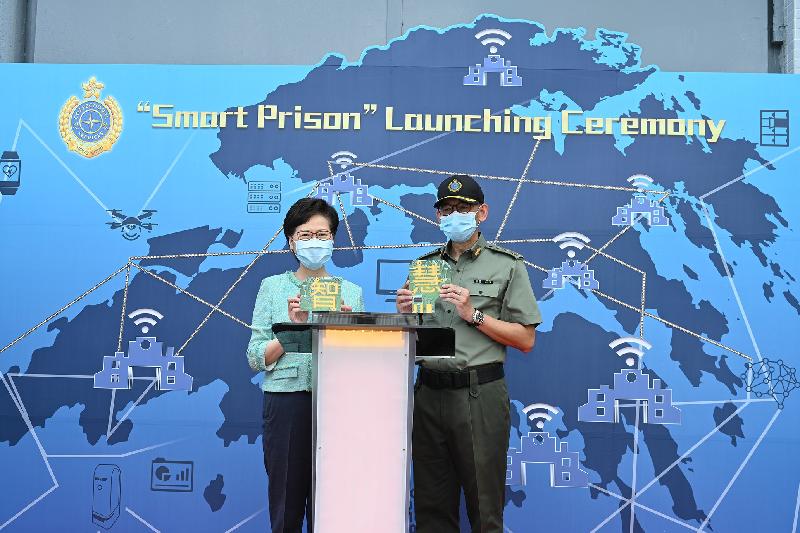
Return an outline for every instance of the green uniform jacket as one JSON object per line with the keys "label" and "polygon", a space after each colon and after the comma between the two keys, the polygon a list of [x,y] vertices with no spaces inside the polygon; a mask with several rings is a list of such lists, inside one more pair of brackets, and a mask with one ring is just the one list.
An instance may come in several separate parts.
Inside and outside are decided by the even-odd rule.
{"label": "green uniform jacket", "polygon": [[[488,316],[504,321],[536,326],[541,323],[541,315],[530,282],[526,266],[521,255],[514,252],[488,243],[481,234],[473,247],[462,254],[457,262],[447,253],[448,245],[420,257],[419,259],[443,258],[453,267],[451,283],[469,289],[471,304]],[[438,299],[433,314],[424,318],[426,324],[435,323],[443,327],[452,327],[455,331],[455,358],[425,358],[422,363],[425,367],[440,370],[458,370],[470,366],[506,361],[506,346],[495,341],[462,319],[453,305]]]}

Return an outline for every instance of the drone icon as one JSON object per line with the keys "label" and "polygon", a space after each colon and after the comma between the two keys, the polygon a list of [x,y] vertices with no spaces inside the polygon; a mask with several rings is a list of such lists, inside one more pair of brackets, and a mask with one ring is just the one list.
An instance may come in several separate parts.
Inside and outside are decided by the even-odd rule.
{"label": "drone icon", "polygon": [[107,211],[115,220],[107,223],[112,230],[121,228],[123,238],[130,241],[140,238],[142,228],[150,232],[157,224],[150,222],[143,222],[143,220],[150,219],[157,210],[143,210],[138,216],[134,217],[125,215],[120,210],[112,209]]}

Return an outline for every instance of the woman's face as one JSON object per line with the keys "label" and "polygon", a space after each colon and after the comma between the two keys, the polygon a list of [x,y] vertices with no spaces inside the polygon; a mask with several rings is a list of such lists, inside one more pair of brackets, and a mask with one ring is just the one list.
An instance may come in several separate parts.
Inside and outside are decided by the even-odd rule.
{"label": "woman's face", "polygon": [[318,214],[315,214],[307,221],[297,227],[290,241],[290,247],[294,252],[295,250],[296,237],[302,232],[309,232],[313,233],[312,238],[318,238],[315,232],[324,231],[331,232],[330,223],[328,219],[322,215]]}

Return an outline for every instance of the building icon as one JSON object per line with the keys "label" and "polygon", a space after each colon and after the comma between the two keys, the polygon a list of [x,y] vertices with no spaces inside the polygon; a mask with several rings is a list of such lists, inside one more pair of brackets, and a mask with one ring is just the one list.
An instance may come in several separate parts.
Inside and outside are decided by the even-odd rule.
{"label": "building icon", "polygon": [[500,85],[517,87],[522,86],[522,78],[517,75],[517,67],[510,64],[508,60],[503,59],[500,55],[491,54],[483,59],[483,65],[477,64],[469,67],[469,74],[463,77],[463,85],[468,86],[486,86],[487,82],[487,74],[492,73],[498,73],[500,77]]}
{"label": "building icon", "polygon": [[156,390],[191,390],[193,378],[184,372],[184,357],[174,355],[174,347],[167,347],[166,352],[161,351],[163,343],[157,342],[155,337],[137,337],[135,341],[129,341],[128,353],[118,351],[112,356],[103,356],[103,369],[94,375],[94,387],[108,389],[130,389],[133,382],[133,367],[148,367],[156,369]]}
{"label": "building icon", "polygon": [[564,261],[560,268],[557,267],[550,270],[548,276],[543,282],[543,288],[548,289],[563,289],[568,278],[574,278],[578,283],[579,288],[586,289],[599,289],[599,283],[594,277],[594,271],[589,269],[587,265],[576,260],[574,261]]}
{"label": "building icon", "polygon": [[644,402],[643,423],[674,424],[681,424],[681,410],[672,405],[672,390],[661,386],[661,379],[655,378],[650,386],[650,376],[638,369],[627,369],[614,374],[614,386],[601,385],[600,389],[588,389],[588,402],[580,406],[578,410],[578,420],[582,422],[619,422],[619,407],[635,405],[636,401]]}
{"label": "building icon", "polygon": [[327,182],[318,184],[315,191],[314,198],[325,200],[329,204],[333,205],[337,193],[349,193],[352,206],[373,206],[373,199],[368,192],[368,185],[362,184],[361,179],[355,179],[348,171],[347,173],[330,178]]}
{"label": "building icon", "polygon": [[578,452],[570,452],[566,442],[559,442],[547,432],[531,432],[520,438],[520,451],[509,447],[507,458],[506,485],[526,485],[526,463],[543,463],[550,464],[550,487],[588,487],[588,474],[580,468]]}
{"label": "building icon", "polygon": [[612,218],[612,225],[619,226],[633,225],[635,220],[635,215],[640,214],[646,218],[651,226],[669,226],[669,220],[665,213],[664,207],[659,205],[655,200],[649,199],[644,195],[636,194],[633,198],[630,203],[621,207],[617,207],[617,212]]}
{"label": "building icon", "polygon": [[789,110],[761,110],[760,115],[760,145],[764,146],[789,147],[790,122],[789,117]]}

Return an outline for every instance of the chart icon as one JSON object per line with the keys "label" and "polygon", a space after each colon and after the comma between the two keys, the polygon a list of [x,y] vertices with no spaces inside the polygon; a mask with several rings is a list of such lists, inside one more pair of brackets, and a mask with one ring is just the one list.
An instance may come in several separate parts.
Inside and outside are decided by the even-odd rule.
{"label": "chart icon", "polygon": [[193,492],[193,461],[169,461],[162,458],[157,458],[152,461],[151,468],[151,491],[182,492]]}

